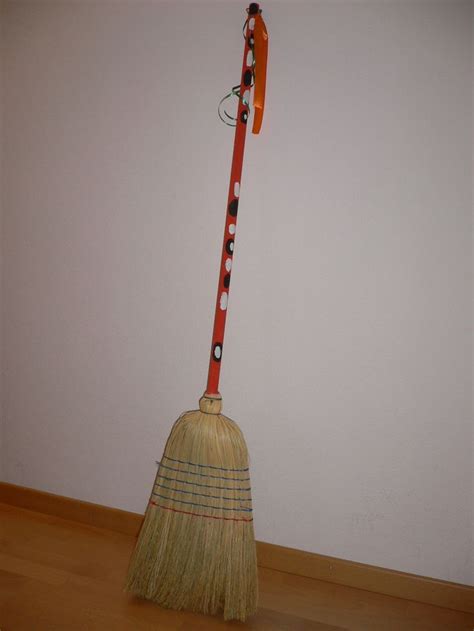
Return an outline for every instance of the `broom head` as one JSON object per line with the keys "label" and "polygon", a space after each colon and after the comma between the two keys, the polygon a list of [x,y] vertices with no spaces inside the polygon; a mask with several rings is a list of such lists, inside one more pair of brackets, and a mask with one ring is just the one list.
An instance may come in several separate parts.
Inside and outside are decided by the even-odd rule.
{"label": "broom head", "polygon": [[175,422],[165,448],[137,544],[129,567],[126,589],[141,597],[152,600],[165,607],[215,614],[222,611],[225,619],[244,620],[257,609],[257,571],[247,447],[241,431],[234,422],[220,413],[222,404],[220,396],[210,396],[206,394],[200,400],[198,410],[185,413]]}

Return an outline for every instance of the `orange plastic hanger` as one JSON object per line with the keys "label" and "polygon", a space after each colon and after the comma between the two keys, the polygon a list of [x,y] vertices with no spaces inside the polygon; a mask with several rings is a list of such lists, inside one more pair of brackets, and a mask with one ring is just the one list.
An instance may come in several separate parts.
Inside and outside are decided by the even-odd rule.
{"label": "orange plastic hanger", "polygon": [[263,19],[260,13],[255,16],[254,39],[255,69],[254,67],[255,81],[253,101],[254,109],[254,115],[252,131],[253,134],[259,134],[263,119],[265,100],[266,80],[268,49],[268,33]]}

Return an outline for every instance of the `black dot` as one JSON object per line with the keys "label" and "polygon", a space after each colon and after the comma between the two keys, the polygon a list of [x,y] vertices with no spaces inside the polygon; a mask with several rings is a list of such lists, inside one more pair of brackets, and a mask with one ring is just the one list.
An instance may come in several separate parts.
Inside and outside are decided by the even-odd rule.
{"label": "black dot", "polygon": [[251,70],[247,69],[244,74],[243,81],[245,86],[250,86],[252,78],[252,74]]}
{"label": "black dot", "polygon": [[215,343],[213,347],[213,353],[212,351],[213,358],[215,361],[220,362],[222,357],[222,344],[220,343]]}
{"label": "black dot", "polygon": [[247,110],[243,110],[240,117],[241,122],[245,124],[247,123],[248,114]]}
{"label": "black dot", "polygon": [[227,253],[231,255],[233,254],[233,250],[234,240],[232,239],[228,239],[225,247]]}
{"label": "black dot", "polygon": [[229,213],[232,217],[236,217],[237,216],[238,208],[238,201],[240,201],[236,198],[231,201],[228,207],[228,211]]}
{"label": "black dot", "polygon": [[225,288],[229,288],[230,282],[230,274],[226,274],[226,276],[224,278],[223,283]]}

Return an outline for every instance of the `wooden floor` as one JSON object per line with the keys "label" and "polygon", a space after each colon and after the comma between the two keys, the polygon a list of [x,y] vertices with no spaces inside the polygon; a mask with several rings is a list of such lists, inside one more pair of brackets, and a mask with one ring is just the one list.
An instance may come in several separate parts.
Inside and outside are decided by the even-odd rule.
{"label": "wooden floor", "polygon": [[162,609],[152,603],[131,597],[122,590],[128,560],[134,544],[132,537],[21,509],[0,503],[0,631],[165,631],[169,630],[192,631],[211,631],[218,629],[309,631],[334,631],[346,629],[361,631],[426,631],[430,630],[469,631],[474,630],[474,615],[422,604],[265,569],[260,570],[260,610],[248,623],[226,623],[218,618]]}

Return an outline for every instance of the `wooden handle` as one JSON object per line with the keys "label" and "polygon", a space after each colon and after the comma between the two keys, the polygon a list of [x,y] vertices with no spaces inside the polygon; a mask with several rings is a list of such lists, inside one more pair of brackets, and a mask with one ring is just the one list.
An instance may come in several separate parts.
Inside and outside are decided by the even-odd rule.
{"label": "wooden handle", "polygon": [[219,381],[228,301],[236,231],[240,189],[247,125],[249,114],[250,93],[253,76],[253,53],[254,31],[257,23],[256,19],[260,14],[259,5],[253,2],[247,10],[248,14],[245,29],[245,39],[240,87],[240,95],[237,115],[231,171],[228,195],[225,225],[216,303],[206,395],[219,395]]}

